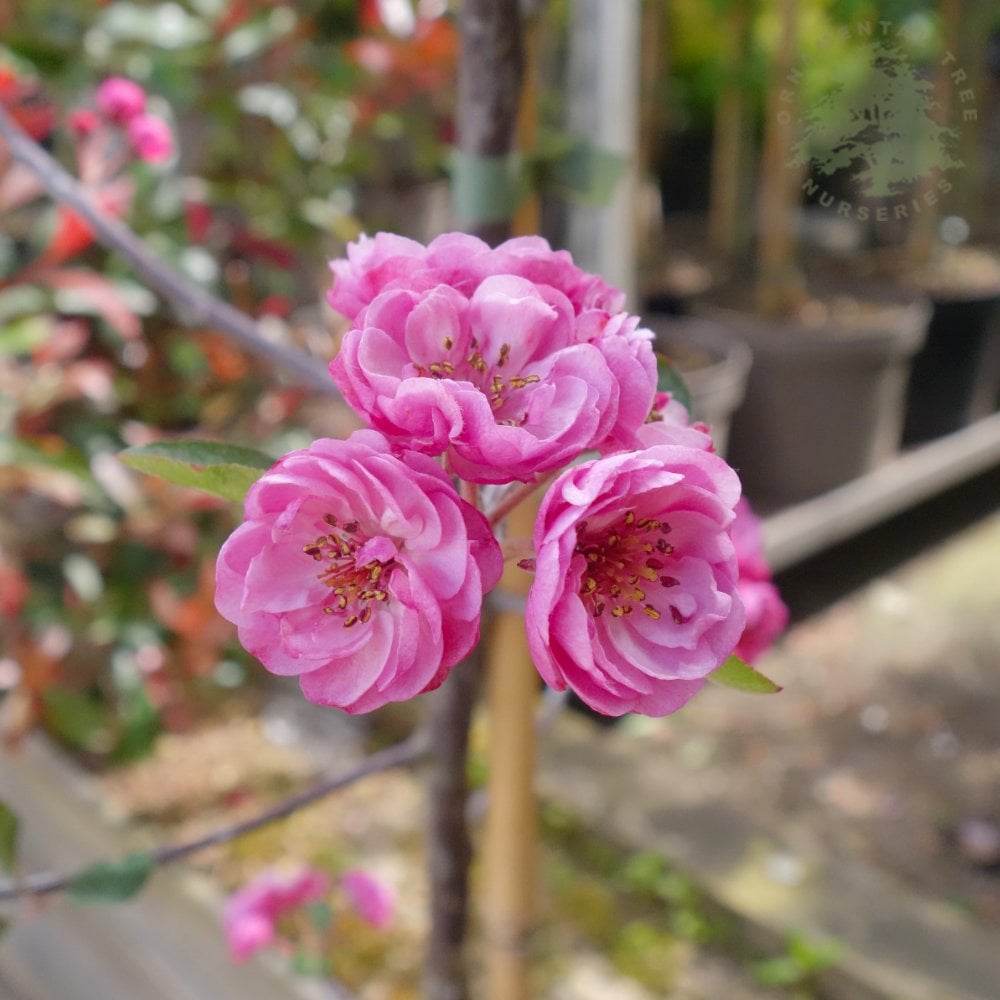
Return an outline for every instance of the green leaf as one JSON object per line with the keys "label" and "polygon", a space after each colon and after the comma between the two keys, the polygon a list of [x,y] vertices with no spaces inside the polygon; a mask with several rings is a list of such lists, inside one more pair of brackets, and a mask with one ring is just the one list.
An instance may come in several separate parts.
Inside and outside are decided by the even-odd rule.
{"label": "green leaf", "polygon": [[760,693],[767,694],[780,692],[783,688],[733,654],[718,668],[708,675],[709,679],[724,686],[751,693]]}
{"label": "green leaf", "polygon": [[46,726],[60,739],[72,745],[96,752],[106,734],[107,712],[103,705],[94,697],[65,688],[52,686],[43,691],[43,720]]}
{"label": "green leaf", "polygon": [[318,933],[325,933],[330,929],[333,919],[333,914],[330,905],[323,901],[310,903],[305,909],[311,925]]}
{"label": "green leaf", "polygon": [[0,355],[16,356],[29,354],[49,338],[53,325],[51,316],[26,316],[0,324]]}
{"label": "green leaf", "polygon": [[659,392],[667,392],[684,406],[690,416],[692,412],[692,403],[689,390],[675,364],[665,355],[657,353],[657,388]]}
{"label": "green leaf", "polygon": [[143,472],[158,476],[176,484],[202,490],[234,502],[242,502],[249,487],[268,469],[274,464],[274,459],[254,449],[216,442],[183,440],[179,441],[161,441],[126,449],[119,456],[124,463]]}
{"label": "green leaf", "polygon": [[84,870],[69,883],[67,890],[69,897],[78,903],[85,904],[99,902],[118,902],[128,900],[138,893],[146,882],[154,867],[154,859],[149,853],[138,853],[129,856],[118,862],[100,862]]}
{"label": "green leaf", "polygon": [[0,801],[0,866],[8,872],[12,871],[16,859],[17,849],[18,828],[19,822],[17,817],[11,809],[4,803]]}

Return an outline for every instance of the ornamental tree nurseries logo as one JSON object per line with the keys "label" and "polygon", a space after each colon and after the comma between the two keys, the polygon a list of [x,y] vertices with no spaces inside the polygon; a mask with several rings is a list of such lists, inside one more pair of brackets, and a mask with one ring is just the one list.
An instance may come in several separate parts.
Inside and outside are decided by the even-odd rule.
{"label": "ornamental tree nurseries logo", "polygon": [[[855,85],[840,84],[815,103],[802,118],[803,133],[795,148],[794,165],[812,164],[813,173],[825,178],[846,170],[859,199],[895,199],[897,203],[873,208],[840,200],[837,213],[865,220],[872,214],[880,221],[910,217],[910,204],[916,213],[923,207],[913,198],[914,186],[923,179],[934,179],[938,191],[947,193],[952,185],[943,175],[964,165],[954,154],[958,133],[941,121],[941,104],[935,97],[933,81],[915,67],[890,32],[890,22],[880,22],[881,35],[862,39],[858,53],[868,70]],[[820,205],[831,206],[836,199],[810,176],[802,186],[808,194],[819,194]],[[949,71],[955,84],[964,82],[965,72],[954,68]],[[937,192],[927,189],[922,196],[927,205],[937,202]],[[975,97],[969,89],[958,92],[963,105]],[[858,34],[871,34],[873,25],[858,26]],[[954,64],[956,58],[948,52],[941,65]],[[968,121],[970,109],[964,109],[963,116]]]}

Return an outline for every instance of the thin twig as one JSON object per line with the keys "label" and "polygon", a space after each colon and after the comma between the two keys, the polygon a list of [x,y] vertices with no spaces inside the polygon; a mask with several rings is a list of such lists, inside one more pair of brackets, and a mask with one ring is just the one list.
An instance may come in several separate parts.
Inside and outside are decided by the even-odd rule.
{"label": "thin twig", "polygon": [[211,294],[189,279],[153,256],[138,235],[120,220],[99,208],[90,198],[84,186],[57,161],[15,124],[4,108],[0,105],[0,135],[11,156],[33,172],[53,199],[69,207],[83,219],[104,246],[121,254],[148,285],[165,297],[177,310],[182,322],[189,326],[210,326],[225,334],[245,348],[283,367],[311,388],[338,398],[339,393],[326,372],[325,362],[305,352],[268,340],[250,316]]}
{"label": "thin twig", "polygon": [[[259,828],[284,818],[309,805],[366,777],[415,762],[427,753],[430,741],[422,730],[401,742],[368,756],[352,769],[336,776],[322,780],[301,792],[288,797],[248,819],[218,828],[200,837],[173,845],[161,846],[150,853],[153,865],[157,867],[173,863],[208,847],[228,842]],[[27,896],[39,896],[67,889],[89,865],[71,873],[30,875],[17,881],[0,883],[0,902]]]}
{"label": "thin twig", "polygon": [[501,498],[495,507],[488,513],[488,520],[491,526],[495,526],[513,510],[551,479],[554,474],[550,474],[536,481],[512,486]]}

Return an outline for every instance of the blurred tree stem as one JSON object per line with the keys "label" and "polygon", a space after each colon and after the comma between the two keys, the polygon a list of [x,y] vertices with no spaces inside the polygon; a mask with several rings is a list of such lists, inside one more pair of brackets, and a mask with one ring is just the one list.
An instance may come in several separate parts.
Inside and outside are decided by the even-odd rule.
{"label": "blurred tree stem", "polygon": [[750,42],[751,4],[740,0],[729,5],[724,15],[725,21],[721,33],[723,82],[715,113],[711,166],[710,199],[708,214],[708,239],[710,247],[729,265],[735,255],[739,238],[740,203],[739,199],[742,170],[741,154],[745,144],[746,94],[746,65]]}
{"label": "blurred tree stem", "polygon": [[[431,925],[424,968],[423,995],[430,1000],[466,1000],[469,996],[468,973],[465,951],[469,908],[468,877],[472,854],[471,839],[466,813],[468,794],[467,771],[468,736],[482,669],[478,655],[453,670],[437,695],[431,726],[431,781],[429,793],[429,874],[431,897]],[[463,0],[458,12],[461,39],[456,116],[457,146],[465,169],[471,169],[473,186],[489,175],[482,165],[500,163],[514,151],[523,67],[521,14],[518,0]],[[494,245],[510,236],[512,208],[488,196],[496,192],[474,191],[476,207],[489,204],[493,211],[477,211],[474,218],[459,219],[465,230]]]}
{"label": "blurred tree stem", "polygon": [[[456,127],[458,150],[472,161],[494,160],[508,156],[514,149],[523,70],[523,46],[519,0],[463,0],[459,13],[461,48],[458,72]],[[513,205],[510,210],[491,217],[460,219],[464,229],[494,245],[509,237]]]}
{"label": "blurred tree stem", "polygon": [[[537,811],[534,786],[537,743],[534,723],[540,684],[528,650],[523,613],[515,606],[525,597],[531,577],[511,562],[498,589],[501,600],[490,635],[487,657],[487,699],[489,711],[489,800],[485,832],[482,912],[488,1000],[528,1000],[532,995],[529,983],[531,946],[537,913]],[[529,501],[514,511],[506,521],[509,537],[530,537],[538,504]]]}
{"label": "blurred tree stem", "polygon": [[779,316],[793,314],[806,298],[804,278],[797,264],[795,230],[801,172],[791,168],[799,87],[795,64],[798,56],[799,0],[781,0],[778,6],[780,35],[772,63],[765,113],[765,124],[757,205],[759,238],[757,256],[759,260],[756,291],[757,309],[766,316]]}
{"label": "blurred tree stem", "polygon": [[[961,28],[963,17],[961,0],[939,0],[938,9],[944,56],[939,58],[933,74],[934,107],[930,112],[941,126],[961,129],[961,123],[955,120],[956,86],[952,75],[957,69],[963,71],[961,44]],[[941,209],[935,190],[937,178],[931,174],[925,174],[916,180],[911,201],[924,207],[912,222],[906,239],[906,257],[908,266],[918,268],[927,265],[932,257]]]}

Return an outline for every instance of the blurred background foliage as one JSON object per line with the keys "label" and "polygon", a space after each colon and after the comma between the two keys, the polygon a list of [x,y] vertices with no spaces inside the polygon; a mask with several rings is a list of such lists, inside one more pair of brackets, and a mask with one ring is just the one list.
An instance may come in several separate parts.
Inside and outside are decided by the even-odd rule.
{"label": "blurred background foliage", "polygon": [[[337,436],[351,429],[347,414],[275,378],[210,329],[188,330],[131,277],[126,264],[94,244],[85,225],[41,196],[21,197],[22,173],[3,155],[4,223],[0,237],[0,574],[2,737],[13,744],[38,720],[95,763],[140,756],[160,730],[187,728],[206,711],[235,710],[254,696],[246,659],[212,606],[214,552],[233,523],[233,512],[213,500],[128,473],[113,457],[121,448],[166,433],[253,440],[276,455],[322,434]],[[0,5],[0,97],[19,123],[67,165],[84,159],[68,113],[93,104],[94,89],[108,75],[127,75],[147,89],[150,109],[172,122],[178,154],[164,169],[133,161],[120,169],[104,164],[87,181],[96,200],[126,219],[159,258],[259,319],[266,335],[313,351],[321,368],[334,351],[330,324],[318,309],[329,260],[366,225],[407,229],[392,201],[443,177],[456,49],[456,31],[442,4],[429,3],[404,38],[385,29],[375,4],[344,0],[293,5],[259,0],[148,3],[32,2]]]}

